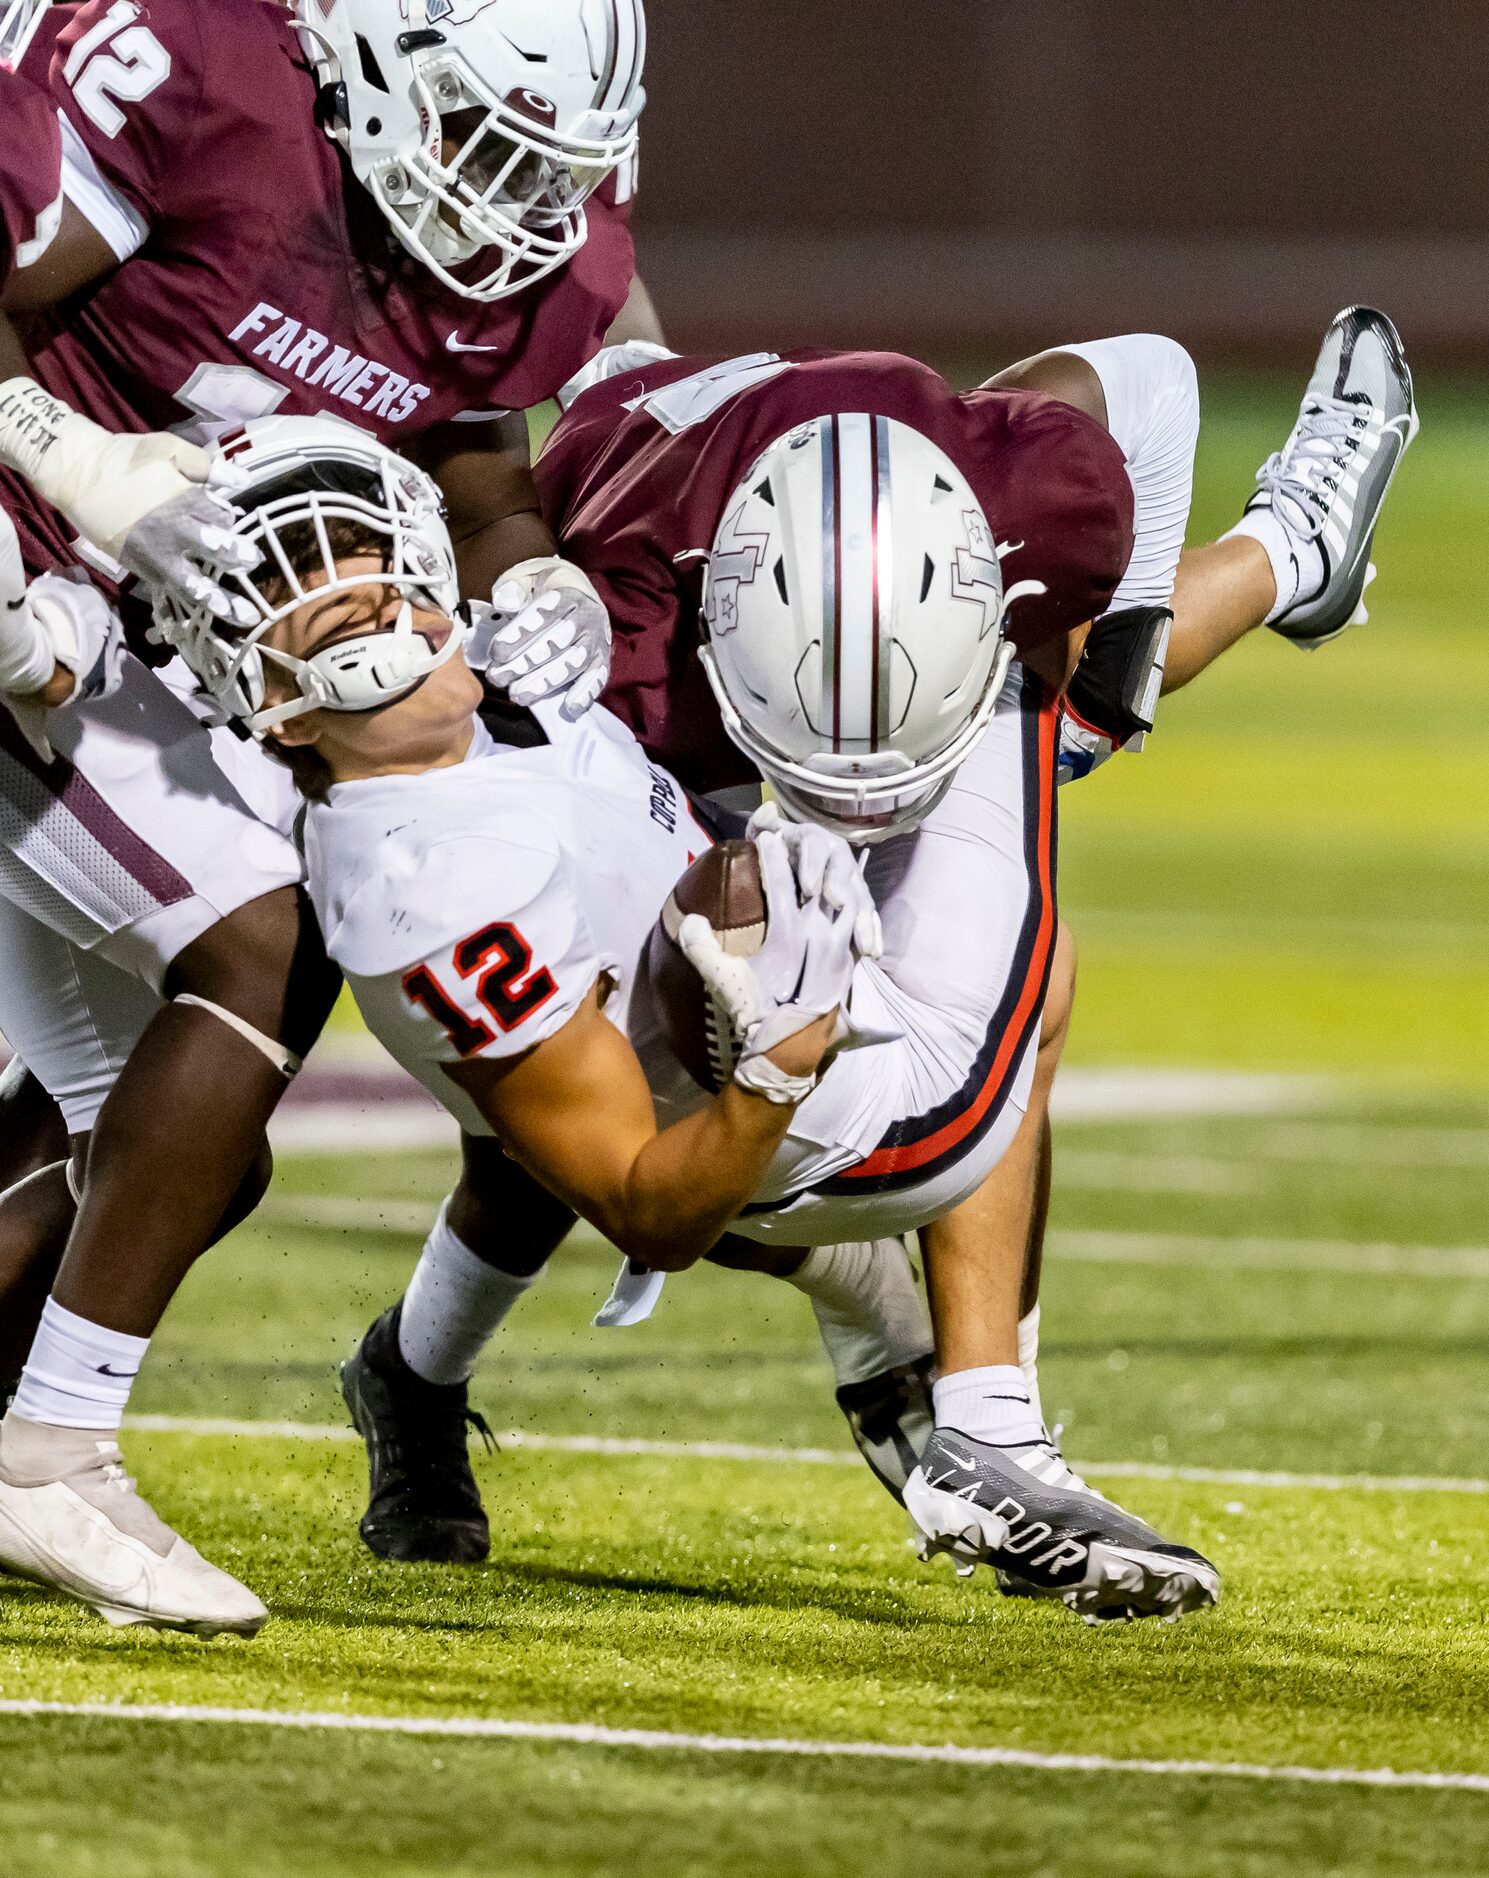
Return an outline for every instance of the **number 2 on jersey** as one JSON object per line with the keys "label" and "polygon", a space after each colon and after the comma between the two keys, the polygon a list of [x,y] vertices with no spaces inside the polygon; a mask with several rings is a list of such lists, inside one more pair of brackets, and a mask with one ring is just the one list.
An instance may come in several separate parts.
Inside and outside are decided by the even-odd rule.
{"label": "number 2 on jersey", "polygon": [[[558,986],[547,966],[532,970],[532,951],[516,926],[504,922],[488,925],[462,939],[452,950],[455,968],[463,980],[478,976],[475,990],[478,1000],[504,1033],[514,1029],[557,992]],[[411,1003],[425,1010],[446,1032],[461,1057],[470,1056],[494,1040],[495,1033],[485,1021],[462,1010],[426,964],[404,973],[403,990]]]}
{"label": "number 2 on jersey", "polygon": [[72,47],[63,73],[81,110],[110,140],[116,137],[127,121],[116,100],[132,103],[145,99],[170,76],[172,65],[170,54],[148,27],[137,24],[143,10],[134,0],[117,0],[104,17]]}

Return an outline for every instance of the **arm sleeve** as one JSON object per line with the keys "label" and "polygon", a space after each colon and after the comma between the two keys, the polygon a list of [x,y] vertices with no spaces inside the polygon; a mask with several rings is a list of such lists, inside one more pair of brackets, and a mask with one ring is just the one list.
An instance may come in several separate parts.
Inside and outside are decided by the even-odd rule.
{"label": "arm sleeve", "polygon": [[92,204],[105,203],[105,224],[94,223],[117,252],[122,225],[142,231],[177,212],[179,198],[204,180],[193,154],[204,123],[204,63],[198,9],[180,0],[153,0],[148,10],[136,0],[91,0],[79,7],[55,41],[50,63],[50,88],[66,126],[63,155],[74,180],[68,194],[92,221]]}
{"label": "arm sleeve", "polygon": [[[599,954],[567,861],[553,843],[524,849],[478,837],[457,837],[430,848],[414,874],[400,876],[393,896],[387,882],[371,883],[349,908],[342,928],[352,945],[337,944],[360,1009],[373,1032],[401,1065],[426,1081],[429,1067],[478,1057],[494,1060],[519,1056],[562,1029],[581,1006],[602,972]],[[374,965],[374,970],[354,970],[352,962]]]}
{"label": "arm sleeve", "polygon": [[1171,599],[1192,497],[1195,452],[1199,428],[1199,400],[1195,368],[1184,347],[1160,335],[1140,334],[1060,346],[1058,350],[1080,356],[1095,370],[1102,383],[1111,435],[1122,449],[1136,504],[1133,554],[1111,603],[1113,609],[1144,605],[1166,605]]}
{"label": "arm sleeve", "polygon": [[62,164],[60,135],[55,108],[45,92],[15,73],[0,67],[0,283],[40,259],[57,233],[62,211]]}

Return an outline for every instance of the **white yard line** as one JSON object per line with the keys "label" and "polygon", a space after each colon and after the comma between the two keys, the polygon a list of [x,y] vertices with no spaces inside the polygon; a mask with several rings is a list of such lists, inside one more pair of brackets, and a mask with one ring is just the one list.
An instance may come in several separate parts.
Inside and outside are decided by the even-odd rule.
{"label": "white yard line", "polygon": [[1161,1156],[1127,1153],[1119,1149],[1105,1150],[1072,1149],[1060,1146],[1055,1153],[1056,1182],[1061,1189],[1100,1192],[1118,1191],[1242,1196],[1255,1194],[1267,1186],[1270,1169],[1260,1158],[1244,1157]]}
{"label": "white yard line", "polygon": [[[1098,1477],[1273,1488],[1489,1495],[1489,1480],[1445,1477],[1314,1474],[1175,1466],[1137,1462],[1082,1464],[1082,1471]],[[539,1452],[754,1462],[777,1465],[808,1465],[856,1468],[863,1465],[855,1451],[819,1448],[786,1448],[708,1441],[674,1441],[611,1437],[555,1435],[513,1430],[497,1434],[499,1445]],[[145,1414],[128,1416],[126,1426],[140,1432],[251,1439],[351,1442],[360,1440],[351,1426],[170,1416]]]}
{"label": "white yard line", "polygon": [[1255,1764],[1237,1762],[1132,1759],[950,1744],[839,1742],[792,1738],[742,1737],[489,1718],[454,1718],[154,1704],[71,1703],[0,1699],[0,1716],[30,1717],[61,1716],[102,1720],[262,1727],[294,1730],[538,1742],[650,1752],[773,1756],[1007,1768],[1066,1773],[1104,1773],[1179,1778],[1230,1778],[1257,1781],[1377,1788],[1406,1788],[1489,1793],[1489,1774]]}
{"label": "white yard line", "polygon": [[[1049,1234],[1049,1256],[1089,1262],[1348,1273],[1355,1275],[1472,1278],[1489,1277],[1489,1246],[1443,1247],[1310,1239],[1064,1230]],[[256,1217],[265,1225],[423,1237],[438,1210],[433,1202],[326,1195],[294,1197],[267,1200]]]}
{"label": "white yard line", "polygon": [[1421,1168],[1481,1169],[1489,1165],[1489,1131],[1463,1127],[1333,1121],[1268,1122],[1246,1137],[1237,1153],[1245,1160]]}
{"label": "white yard line", "polygon": [[1359,1276],[1409,1276],[1421,1278],[1489,1278],[1489,1246],[1446,1247],[1309,1239],[1065,1230],[1050,1233],[1047,1253],[1060,1258],[1102,1263],[1344,1273]]}

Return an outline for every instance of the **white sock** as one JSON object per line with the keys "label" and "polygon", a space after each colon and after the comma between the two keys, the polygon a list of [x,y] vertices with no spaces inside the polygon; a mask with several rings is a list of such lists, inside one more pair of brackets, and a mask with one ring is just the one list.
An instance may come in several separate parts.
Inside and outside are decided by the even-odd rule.
{"label": "white sock", "polygon": [[1289,529],[1275,508],[1259,507],[1248,512],[1221,540],[1244,536],[1256,540],[1267,554],[1276,586],[1276,598],[1264,622],[1269,624],[1300,598],[1311,598],[1323,588],[1326,570],[1323,554],[1316,541]]}
{"label": "white sock", "polygon": [[133,1382],[149,1345],[149,1339],[112,1331],[72,1313],[48,1297],[11,1409],[25,1421],[78,1429],[113,1431],[120,1427]]}
{"label": "white sock", "polygon": [[838,1386],[858,1382],[929,1356],[935,1344],[928,1310],[914,1274],[903,1238],[815,1247],[788,1281],[810,1298]]}
{"label": "white sock", "polygon": [[538,1274],[518,1276],[501,1271],[475,1255],[448,1225],[448,1198],[442,1205],[405,1294],[400,1317],[399,1348],[406,1363],[425,1380],[445,1387],[467,1381],[491,1336]]}
{"label": "white sock", "polygon": [[932,1385],[937,1428],[954,1428],[978,1440],[1005,1446],[1045,1439],[1043,1421],[1032,1401],[1022,1370],[1016,1365],[995,1365],[960,1371],[937,1379]]}
{"label": "white sock", "polygon": [[1019,1365],[1028,1390],[1033,1411],[1043,1425],[1044,1419],[1038,1380],[1038,1361],[1040,1318],[1040,1307],[1037,1301],[1030,1312],[1020,1320],[1017,1328]]}

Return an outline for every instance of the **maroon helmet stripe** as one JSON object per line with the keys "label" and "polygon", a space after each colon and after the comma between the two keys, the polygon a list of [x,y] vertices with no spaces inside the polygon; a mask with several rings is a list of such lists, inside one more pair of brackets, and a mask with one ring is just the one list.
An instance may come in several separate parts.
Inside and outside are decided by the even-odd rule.
{"label": "maroon helmet stripe", "polygon": [[619,0],[607,0],[608,12],[604,66],[598,92],[601,110],[609,110],[614,108],[611,96],[611,88],[615,80],[620,29]]}
{"label": "maroon helmet stripe", "polygon": [[832,420],[831,487],[831,548],[833,559],[832,671],[833,675],[833,742],[835,751],[841,749],[842,733],[842,534],[840,508],[841,494],[841,439],[839,419],[835,416]]}
{"label": "maroon helmet stripe", "polygon": [[888,513],[881,514],[882,479],[887,472],[887,464],[881,461],[881,420],[874,419],[873,430],[871,510],[872,558],[872,673],[870,687],[870,750],[877,752],[880,746],[881,694],[881,636],[883,599],[881,595],[883,560],[881,549],[881,520],[887,524]]}

